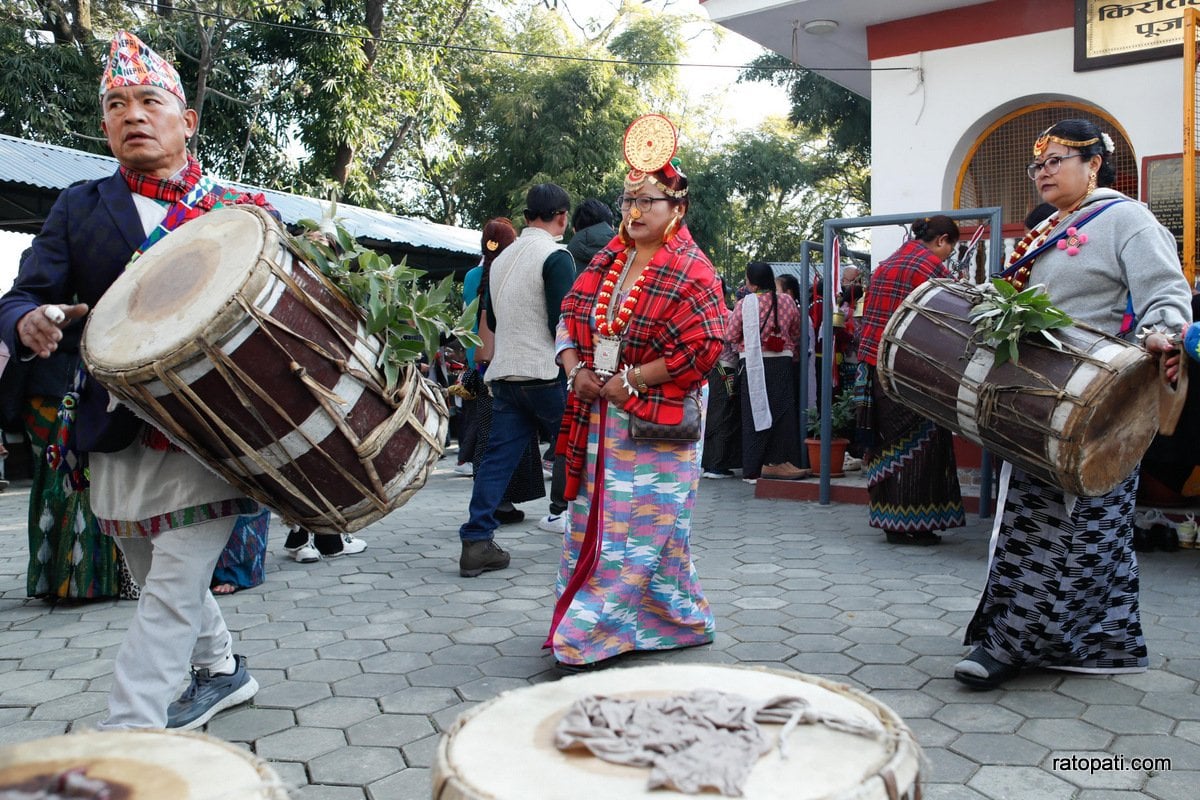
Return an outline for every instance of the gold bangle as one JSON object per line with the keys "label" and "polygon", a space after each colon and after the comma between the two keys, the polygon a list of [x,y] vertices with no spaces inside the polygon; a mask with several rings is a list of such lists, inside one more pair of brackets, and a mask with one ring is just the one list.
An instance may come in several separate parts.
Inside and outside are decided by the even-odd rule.
{"label": "gold bangle", "polygon": [[635,383],[639,392],[648,392],[649,387],[643,377],[641,367],[640,365],[633,368],[633,375]]}

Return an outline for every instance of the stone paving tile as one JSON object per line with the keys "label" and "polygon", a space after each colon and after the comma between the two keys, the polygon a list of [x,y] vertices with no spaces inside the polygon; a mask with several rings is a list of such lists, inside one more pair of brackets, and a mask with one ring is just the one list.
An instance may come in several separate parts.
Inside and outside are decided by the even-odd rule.
{"label": "stone paving tile", "polygon": [[346,784],[358,786],[376,781],[395,773],[405,768],[405,763],[398,748],[388,747],[370,747],[352,745],[313,759],[309,764],[309,771],[312,781],[319,784]]}
{"label": "stone paving tile", "polygon": [[367,794],[370,800],[428,800],[431,793],[430,770],[410,767],[381,780],[367,786]]}
{"label": "stone paving tile", "polygon": [[1024,798],[1031,800],[1072,800],[1075,793],[1075,786],[1055,776],[1032,767],[1012,766],[983,766],[970,780],[967,785],[985,797],[994,800],[1018,800]]}
{"label": "stone paving tile", "polygon": [[[863,507],[755,500],[752,488],[735,481],[704,481],[698,498],[692,540],[699,575],[717,616],[718,635],[714,645],[629,659],[630,664],[668,663],[755,664],[813,674],[861,688],[899,713],[924,747],[931,767],[924,797],[934,800],[1129,800],[1193,800],[1200,755],[1200,605],[1182,601],[1200,591],[1200,553],[1146,554],[1141,560],[1143,622],[1151,652],[1150,672],[1106,678],[1030,669],[996,692],[971,692],[951,678],[952,665],[966,652],[960,641],[983,580],[990,523],[973,518],[937,548],[897,549],[866,525]],[[406,507],[361,533],[371,546],[362,555],[306,566],[286,560],[273,541],[264,584],[219,601],[261,687],[254,703],[222,713],[206,727],[209,734],[253,748],[294,788],[292,800],[400,800],[430,797],[429,772],[440,737],[464,713],[502,692],[558,678],[543,644],[553,601],[559,546],[527,523],[502,529],[497,539],[515,555],[511,569],[465,580],[457,576],[457,527],[465,516],[471,482],[450,477],[448,458]],[[75,607],[52,607],[24,598],[25,541],[21,526],[0,527],[0,615],[0,743],[25,741],[95,724],[102,716],[116,647],[132,614],[133,604],[111,601]],[[1054,768],[1054,759],[1084,755],[1171,758],[1172,771],[1068,771]],[[0,492],[0,519],[24,519],[24,494]],[[531,519],[544,512],[544,502],[524,508]]]}

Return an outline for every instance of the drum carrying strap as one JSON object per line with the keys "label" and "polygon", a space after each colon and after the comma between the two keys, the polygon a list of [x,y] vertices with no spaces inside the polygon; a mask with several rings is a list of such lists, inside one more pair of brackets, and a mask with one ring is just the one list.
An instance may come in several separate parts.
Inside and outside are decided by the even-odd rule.
{"label": "drum carrying strap", "polygon": [[1007,280],[1021,267],[1031,263],[1041,254],[1050,247],[1057,246],[1058,242],[1066,237],[1070,228],[1079,229],[1109,208],[1123,202],[1127,202],[1129,198],[1118,198],[1089,210],[1068,225],[1061,223],[1058,231],[1035,249],[1026,253],[1016,261],[1006,266],[999,276]]}
{"label": "drum carrying strap", "polygon": [[205,196],[211,193],[216,194],[222,190],[210,177],[202,175],[199,179],[196,186],[186,195],[168,208],[166,216],[137,249],[130,260],[130,264],[134,263],[142,254],[189,218],[189,211],[193,210]]}

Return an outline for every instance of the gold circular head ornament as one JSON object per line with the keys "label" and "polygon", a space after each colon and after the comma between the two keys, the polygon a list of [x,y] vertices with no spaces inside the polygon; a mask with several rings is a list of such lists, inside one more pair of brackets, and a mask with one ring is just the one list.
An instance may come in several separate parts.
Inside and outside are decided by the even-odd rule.
{"label": "gold circular head ornament", "polygon": [[634,120],[629,126],[625,134],[623,145],[624,156],[631,169],[646,173],[659,171],[669,164],[677,149],[677,136],[675,126],[662,114],[646,114]]}

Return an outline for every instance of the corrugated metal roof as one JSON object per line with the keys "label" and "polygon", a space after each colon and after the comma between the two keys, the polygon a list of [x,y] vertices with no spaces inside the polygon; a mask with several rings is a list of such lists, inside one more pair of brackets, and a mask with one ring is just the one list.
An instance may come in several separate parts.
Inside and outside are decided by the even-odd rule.
{"label": "corrugated metal roof", "polygon": [[[59,191],[78,181],[102,178],[111,174],[117,167],[116,159],[0,134],[0,181],[24,184]],[[478,256],[481,252],[479,231],[434,223],[423,219],[398,216],[382,212],[339,203],[336,217],[355,238],[405,244],[415,248],[424,248]],[[290,193],[275,191],[229,181],[221,181],[228,185],[264,193],[286,223],[294,223],[301,219],[320,219],[328,203]]]}

